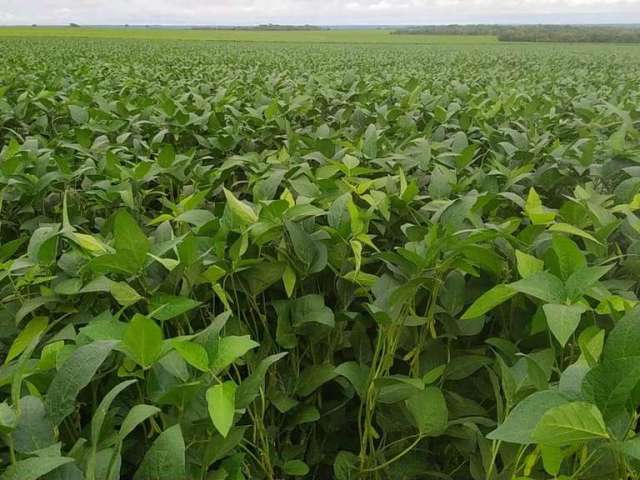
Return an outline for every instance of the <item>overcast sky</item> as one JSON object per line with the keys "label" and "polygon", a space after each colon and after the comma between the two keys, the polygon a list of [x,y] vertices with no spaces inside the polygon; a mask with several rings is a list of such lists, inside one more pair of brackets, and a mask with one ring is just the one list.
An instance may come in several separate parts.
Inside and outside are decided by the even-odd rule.
{"label": "overcast sky", "polygon": [[315,24],[324,25],[406,24],[479,23],[640,23],[640,0],[261,0],[0,0],[0,24],[65,24],[72,22],[83,24],[107,24],[234,25],[264,23]]}

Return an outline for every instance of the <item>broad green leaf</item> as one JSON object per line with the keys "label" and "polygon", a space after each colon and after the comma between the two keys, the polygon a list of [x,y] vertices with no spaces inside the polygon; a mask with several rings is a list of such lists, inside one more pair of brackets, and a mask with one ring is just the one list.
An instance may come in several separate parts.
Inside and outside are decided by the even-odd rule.
{"label": "broad green leaf", "polygon": [[142,462],[135,474],[134,480],[176,480],[186,478],[185,445],[180,425],[176,425],[167,429],[158,436],[146,453]]}
{"label": "broad green leaf", "polygon": [[316,364],[310,366],[303,371],[297,380],[296,393],[300,396],[306,396],[310,395],[320,387],[334,378],[338,375],[334,366],[330,364]]}
{"label": "broad green leaf", "polygon": [[371,159],[377,158],[378,147],[377,149],[378,136],[376,126],[373,124],[369,125],[364,134],[362,151],[365,156]]}
{"label": "broad green leaf", "polygon": [[411,415],[421,435],[430,436],[438,436],[445,432],[448,421],[448,411],[446,402],[444,396],[439,388],[433,387],[428,387],[423,390],[415,393],[404,402]]}
{"label": "broad green leaf", "polygon": [[586,260],[584,255],[575,243],[570,239],[561,235],[554,235],[552,242],[552,249],[557,261],[557,272],[553,271],[563,279],[567,279],[576,271],[587,266]]}
{"label": "broad green leaf", "polygon": [[211,370],[215,372],[219,372],[244,355],[249,351],[259,346],[259,344],[255,342],[248,336],[228,336],[220,338],[217,344],[217,349],[213,352],[209,352]]}
{"label": "broad green leaf", "polygon": [[518,403],[515,407],[509,414],[503,423],[487,435],[488,439],[523,445],[533,443],[532,433],[546,412],[554,408],[569,403],[564,395],[554,390],[546,390],[534,393]]}
{"label": "broad green leaf", "polygon": [[632,394],[640,383],[640,357],[627,357],[614,360],[608,360],[596,366],[586,373],[582,386],[582,390],[586,399],[595,404],[606,418],[612,418],[624,411],[625,405],[629,404],[635,406]]}
{"label": "broad green leaf", "polygon": [[236,407],[239,409],[246,408],[258,395],[260,390],[263,386],[265,376],[269,368],[278,361],[286,356],[287,352],[272,355],[262,360],[254,371],[245,379],[241,382],[237,389],[236,396]]}
{"label": "broad green leaf", "polygon": [[90,478],[101,478],[102,465],[97,454],[101,431],[106,417],[110,407],[115,398],[124,390],[129,386],[136,382],[136,380],[131,380],[122,382],[110,390],[101,401],[91,420],[91,449],[87,461],[86,472]]}
{"label": "broad green leaf", "polygon": [[113,282],[110,286],[110,292],[114,298],[120,305],[125,306],[130,306],[136,303],[142,299],[142,298],[137,291],[124,282]]}
{"label": "broad green leaf", "polygon": [[547,473],[556,477],[560,471],[562,463],[564,459],[565,455],[564,451],[561,448],[557,447],[542,445],[540,449],[544,468]]}
{"label": "broad green leaf", "polygon": [[204,372],[209,371],[209,360],[207,352],[203,346],[197,343],[186,341],[180,342],[172,342],[173,347],[185,361],[197,369]]}
{"label": "broad green leaf", "polygon": [[115,217],[114,222],[115,249],[119,257],[131,262],[131,271],[135,272],[144,266],[147,259],[147,254],[150,249],[150,242],[135,220],[127,211],[123,209],[118,212]]}
{"label": "broad green leaf", "polygon": [[169,144],[164,144],[161,149],[158,155],[158,164],[163,168],[169,168],[174,163],[176,154],[173,145]]}
{"label": "broad green leaf", "polygon": [[567,293],[570,299],[576,300],[583,295],[601,279],[605,275],[611,270],[612,266],[602,266],[600,267],[583,267],[576,270],[567,278],[566,285]]}
{"label": "broad green leaf", "polygon": [[609,438],[602,414],[595,405],[584,402],[573,402],[552,408],[546,412],[536,426],[531,436],[536,443],[552,446],[560,447],[578,444],[589,441]]}
{"label": "broad green leaf", "polygon": [[465,320],[477,318],[483,315],[497,306],[503,303],[515,295],[517,291],[507,285],[497,285],[476,299],[472,305],[467,310],[461,318]]}
{"label": "broad green leaf", "polygon": [[282,276],[282,279],[285,289],[288,299],[292,297],[296,283],[296,274],[294,269],[288,264],[287,265]]}
{"label": "broad green leaf", "polygon": [[76,105],[70,105],[68,106],[71,117],[75,123],[81,125],[86,124],[89,120],[89,115],[88,111],[84,108],[80,106]]}
{"label": "broad green leaf", "polygon": [[586,310],[584,306],[578,304],[574,305],[552,304],[545,304],[543,308],[549,328],[560,344],[564,347],[571,336],[579,325],[582,315]]}
{"label": "broad green leaf", "polygon": [[54,262],[57,252],[59,232],[59,226],[44,226],[36,229],[31,236],[27,249],[29,259],[36,263],[39,263],[43,265],[49,265]]}
{"label": "broad green leaf", "polygon": [[359,460],[358,456],[350,452],[344,451],[340,451],[336,456],[333,467],[333,473],[336,480],[356,480],[357,476],[357,470],[359,466]]}
{"label": "broad green leaf", "polygon": [[67,358],[58,370],[47,391],[45,403],[50,419],[55,425],[59,425],[65,417],[75,411],[75,400],[80,390],[89,384],[100,366],[111,352],[115,345],[113,341],[98,341],[80,347]]}
{"label": "broad green leaf", "polygon": [[522,278],[527,278],[535,274],[543,271],[544,267],[544,262],[530,255],[520,251],[521,250],[516,250],[517,268],[519,273]]}
{"label": "broad green leaf", "polygon": [[147,419],[161,411],[158,407],[142,404],[138,404],[133,406],[125,418],[120,427],[119,433],[118,433],[120,441],[123,441],[125,437],[129,435],[136,427]]}
{"label": "broad green leaf", "polygon": [[640,358],[640,307],[636,307],[625,315],[622,319],[618,321],[606,340],[603,353],[604,361],[609,362],[621,359],[632,357]]}
{"label": "broad green leaf", "polygon": [[187,297],[176,296],[163,294],[159,294],[152,297],[149,301],[150,316],[161,321],[166,321],[183,314],[197,307],[202,303]]}
{"label": "broad green leaf", "polygon": [[99,437],[105,419],[112,403],[118,395],[128,387],[136,383],[136,380],[129,380],[120,383],[110,390],[101,401],[92,418],[91,423],[91,440],[93,447],[97,446],[100,438]]}
{"label": "broad green leaf", "polygon": [[95,237],[91,235],[74,232],[70,233],[66,233],[66,237],[72,240],[82,248],[87,251],[96,254],[105,254],[108,252],[108,248],[103,242],[99,240]]}
{"label": "broad green leaf", "polygon": [[24,453],[32,452],[43,449],[52,445],[55,441],[54,427],[52,423],[49,419],[42,400],[33,396],[25,396],[20,399],[20,412],[16,427],[12,434],[15,448],[17,452]]}
{"label": "broad green leaf", "polygon": [[19,356],[34,339],[40,336],[47,328],[49,321],[48,317],[38,316],[31,319],[20,331],[18,335],[12,344],[8,352],[4,363],[7,363]]}
{"label": "broad green leaf", "polygon": [[538,194],[534,188],[532,187],[529,192],[525,206],[525,212],[534,225],[542,225],[550,223],[554,220],[557,213],[544,207]]}
{"label": "broad green leaf", "polygon": [[244,224],[252,224],[258,222],[258,217],[255,213],[251,207],[237,199],[230,191],[225,188],[223,190],[229,208],[236,218]]}
{"label": "broad green leaf", "polygon": [[206,397],[209,415],[215,427],[222,436],[226,438],[233,424],[233,419],[235,411],[236,384],[232,381],[228,381],[221,384],[215,385],[207,390]]}
{"label": "broad green leaf", "polygon": [[161,355],[164,336],[162,330],[152,319],[139,314],[135,314],[128,326],[122,341],[122,345],[129,356],[141,366],[148,369]]}
{"label": "broad green leaf", "polygon": [[325,245],[311,236],[302,226],[294,222],[286,221],[285,226],[293,247],[293,251],[304,267],[304,272],[307,274],[317,273],[321,271],[326,267],[328,259],[328,253]]}
{"label": "broad green leaf", "polygon": [[564,223],[556,223],[549,227],[549,231],[567,233],[573,235],[579,236],[586,239],[590,240],[596,243],[601,244],[597,239],[590,234],[572,225]]}
{"label": "broad green leaf", "polygon": [[14,409],[5,401],[0,404],[0,432],[5,434],[9,433],[14,430],[17,425],[18,421],[18,417]]}
{"label": "broad green leaf", "polygon": [[9,466],[0,476],[0,480],[37,480],[52,471],[68,463],[74,462],[74,458],[62,457],[34,457],[21,460],[14,464]]}
{"label": "broad green leaf", "polygon": [[631,458],[636,460],[640,460],[640,436],[636,435],[636,436],[628,440],[621,442],[615,442],[612,446],[615,450],[622,453]]}
{"label": "broad green leaf", "polygon": [[367,365],[363,365],[356,362],[350,361],[342,364],[335,368],[335,373],[346,378],[354,388],[357,394],[362,398],[364,398],[366,388],[369,376],[369,368]]}
{"label": "broad green leaf", "polygon": [[291,320],[294,327],[299,327],[309,323],[315,323],[324,325],[331,327],[335,327],[335,321],[333,311],[325,305],[324,298],[319,295],[307,295],[293,300],[291,311]]}
{"label": "broad green leaf", "polygon": [[561,280],[555,276],[547,272],[538,272],[528,277],[508,285],[510,289],[536,298],[549,303],[563,303],[566,298],[565,288]]}
{"label": "broad green leaf", "polygon": [[306,463],[300,460],[290,460],[284,463],[283,469],[284,473],[296,477],[303,477],[307,475],[310,470]]}

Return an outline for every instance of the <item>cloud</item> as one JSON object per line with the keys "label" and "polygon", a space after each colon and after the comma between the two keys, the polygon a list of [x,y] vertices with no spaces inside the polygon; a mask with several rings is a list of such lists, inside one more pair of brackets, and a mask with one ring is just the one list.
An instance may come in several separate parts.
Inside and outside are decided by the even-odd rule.
{"label": "cloud", "polygon": [[270,23],[305,23],[331,25],[379,24],[497,23],[640,23],[640,0],[348,0],[240,0],[0,0],[3,5],[0,11],[0,24],[65,24],[71,22],[86,24],[166,24],[181,25],[206,24],[217,25]]}

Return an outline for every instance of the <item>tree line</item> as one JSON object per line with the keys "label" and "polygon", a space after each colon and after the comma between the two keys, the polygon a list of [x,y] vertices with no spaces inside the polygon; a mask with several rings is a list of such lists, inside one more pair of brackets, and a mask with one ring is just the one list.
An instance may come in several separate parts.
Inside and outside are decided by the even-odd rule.
{"label": "tree line", "polygon": [[500,41],[509,42],[565,42],[569,43],[576,42],[629,43],[640,43],[640,25],[526,25],[433,25],[431,26],[422,26],[408,27],[396,30],[393,34],[414,35],[486,35],[497,36]]}

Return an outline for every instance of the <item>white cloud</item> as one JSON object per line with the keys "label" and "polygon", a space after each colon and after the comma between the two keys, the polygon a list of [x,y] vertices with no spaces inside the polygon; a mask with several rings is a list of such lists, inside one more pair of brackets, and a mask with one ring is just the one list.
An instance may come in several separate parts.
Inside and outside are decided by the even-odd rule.
{"label": "white cloud", "polygon": [[640,0],[399,0],[253,0],[19,0],[0,0],[0,24],[65,24],[71,22],[86,24],[210,24],[305,23],[331,25],[381,24],[487,23],[634,23],[640,23]]}

